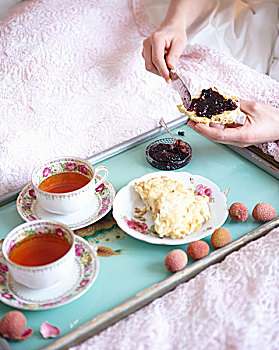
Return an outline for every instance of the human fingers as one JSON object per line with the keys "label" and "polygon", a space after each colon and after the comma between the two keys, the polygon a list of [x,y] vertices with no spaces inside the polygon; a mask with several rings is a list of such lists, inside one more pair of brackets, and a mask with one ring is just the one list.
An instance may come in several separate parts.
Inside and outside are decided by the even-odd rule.
{"label": "human fingers", "polygon": [[148,38],[144,40],[143,44],[143,48],[142,55],[145,61],[145,66],[146,70],[150,72],[155,74],[160,75],[159,71],[157,69],[153,63],[152,60],[152,47],[149,38]]}
{"label": "human fingers", "polygon": [[225,127],[225,125],[223,124],[213,123],[209,123],[209,126],[212,127],[219,128],[220,129],[224,129]]}
{"label": "human fingers", "polygon": [[256,102],[245,100],[240,100],[240,109],[245,113],[251,115],[249,116],[254,116],[256,112],[258,107],[258,103]]}
{"label": "human fingers", "polygon": [[157,33],[153,33],[152,37],[151,35],[152,41],[152,47],[151,45],[152,53],[152,62],[161,76],[168,82],[170,77],[169,76],[169,70],[167,64],[165,60],[165,51],[168,50],[168,45],[164,38],[159,34]]}
{"label": "human fingers", "polygon": [[212,141],[219,143],[228,144],[234,145],[240,147],[245,147],[249,145],[253,144],[253,142],[249,143],[246,139],[247,138],[243,132],[238,128],[232,129],[234,128],[222,128],[210,127],[205,125],[201,123],[196,123],[192,121],[189,121],[187,125],[195,131],[201,135],[211,140]]}
{"label": "human fingers", "polygon": [[175,69],[175,68],[180,57],[186,45],[186,39],[184,40],[180,38],[176,38],[178,39],[173,39],[171,43],[168,51],[165,58],[166,60],[167,66],[171,69]]}

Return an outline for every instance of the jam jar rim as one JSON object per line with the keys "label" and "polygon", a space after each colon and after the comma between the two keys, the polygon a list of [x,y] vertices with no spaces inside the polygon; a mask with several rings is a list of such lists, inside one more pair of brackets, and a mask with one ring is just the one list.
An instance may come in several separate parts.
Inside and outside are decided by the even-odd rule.
{"label": "jam jar rim", "polygon": [[154,167],[161,170],[175,170],[181,168],[185,166],[190,162],[192,155],[192,148],[189,143],[183,140],[185,143],[190,152],[188,154],[183,160],[179,160],[172,163],[173,162],[164,161],[160,161],[156,160],[150,156],[149,152],[151,147],[154,145],[159,144],[173,144],[174,142],[172,138],[163,138],[154,141],[149,144],[146,149],[146,159],[149,164]]}

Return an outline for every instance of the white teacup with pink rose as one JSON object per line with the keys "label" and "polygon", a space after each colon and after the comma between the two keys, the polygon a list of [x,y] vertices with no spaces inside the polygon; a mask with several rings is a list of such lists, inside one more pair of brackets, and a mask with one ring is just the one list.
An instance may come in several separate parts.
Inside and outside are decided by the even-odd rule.
{"label": "white teacup with pink rose", "polygon": [[[76,157],[69,157],[71,156],[51,159],[41,164],[35,168],[32,174],[32,181],[38,202],[45,210],[52,213],[64,215],[76,212],[80,210],[87,205],[95,194],[95,189],[108,177],[108,169],[104,166],[100,166],[96,168],[86,160]],[[96,175],[101,172],[102,170],[104,173],[101,177]]]}

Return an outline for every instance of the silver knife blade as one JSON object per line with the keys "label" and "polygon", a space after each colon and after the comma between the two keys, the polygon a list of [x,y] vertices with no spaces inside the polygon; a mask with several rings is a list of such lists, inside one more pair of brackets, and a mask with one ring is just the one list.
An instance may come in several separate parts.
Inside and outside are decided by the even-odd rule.
{"label": "silver knife blade", "polygon": [[174,88],[179,94],[181,98],[183,104],[186,109],[187,109],[190,107],[191,103],[191,95],[187,87],[180,78],[175,71],[171,70],[170,71],[170,78],[172,82],[172,84]]}

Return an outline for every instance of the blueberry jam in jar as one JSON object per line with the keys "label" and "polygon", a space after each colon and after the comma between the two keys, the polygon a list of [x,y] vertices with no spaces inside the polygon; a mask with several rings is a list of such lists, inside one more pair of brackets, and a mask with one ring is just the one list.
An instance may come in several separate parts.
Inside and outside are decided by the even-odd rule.
{"label": "blueberry jam in jar", "polygon": [[166,138],[155,141],[148,146],[146,150],[146,159],[150,165],[158,169],[163,170],[173,170],[181,168],[188,164],[191,159],[192,154],[192,150],[191,146],[187,143],[179,139],[175,144],[172,138]]}
{"label": "blueberry jam in jar", "polygon": [[234,110],[238,107],[236,103],[231,99],[225,99],[219,92],[210,88],[208,89],[204,89],[201,91],[201,95],[197,98],[192,99],[190,107],[189,106],[188,111],[195,111],[198,117],[202,117],[211,118],[212,116],[221,114],[225,111],[229,111]]}

